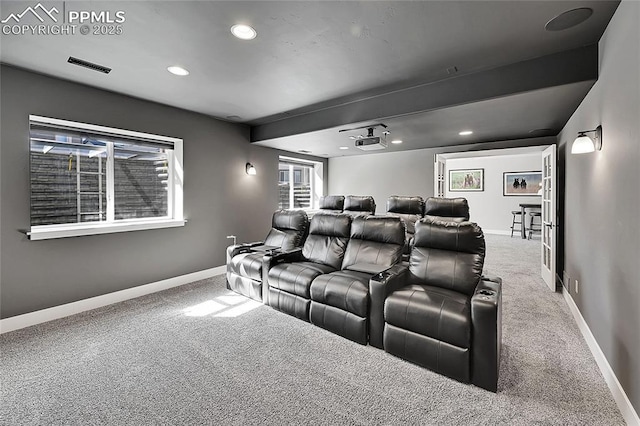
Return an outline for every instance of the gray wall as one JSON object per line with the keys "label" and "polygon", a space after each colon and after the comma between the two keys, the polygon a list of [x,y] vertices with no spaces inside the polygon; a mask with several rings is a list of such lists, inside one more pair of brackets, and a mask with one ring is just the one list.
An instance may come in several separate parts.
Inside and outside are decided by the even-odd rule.
{"label": "gray wall", "polygon": [[[270,226],[271,217],[278,204],[278,151],[249,144],[249,127],[223,122],[210,117],[21,70],[3,65],[0,70],[1,82],[0,196],[1,200],[0,249],[0,316],[4,318],[112,292],[222,265],[225,261],[226,235],[235,234],[241,242],[262,239]],[[33,114],[176,137],[184,139],[185,189],[184,212],[188,222],[185,227],[39,241],[29,241],[23,232],[29,228],[29,114]],[[246,176],[245,164],[249,160],[258,170],[258,176]]]}
{"label": "gray wall", "polygon": [[[565,269],[571,280],[570,292],[636,411],[640,412],[640,282],[638,264],[640,257],[640,181],[639,177],[640,153],[640,3],[635,1],[623,1],[618,8],[599,44],[600,60],[600,77],[558,137],[561,150],[570,151],[570,146],[579,131],[593,129],[601,123],[603,130],[603,147],[600,153],[578,155],[566,154],[565,229]],[[579,293],[575,288],[575,279],[579,280]]]}
{"label": "gray wall", "polygon": [[434,195],[434,154],[447,153],[485,149],[497,149],[530,146],[550,145],[556,143],[555,137],[546,137],[487,143],[439,148],[379,153],[331,158],[329,164],[331,171],[329,178],[328,194],[341,195],[370,195],[374,197],[377,207],[376,214],[384,214],[386,210],[386,201],[390,195],[417,195],[426,198]]}

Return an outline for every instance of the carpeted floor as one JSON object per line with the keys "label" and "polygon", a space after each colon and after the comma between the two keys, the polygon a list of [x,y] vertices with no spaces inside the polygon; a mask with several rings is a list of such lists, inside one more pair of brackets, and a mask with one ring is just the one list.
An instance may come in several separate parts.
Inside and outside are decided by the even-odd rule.
{"label": "carpeted floor", "polygon": [[539,242],[488,235],[486,271],[503,277],[503,351],[498,394],[460,383],[408,363],[372,347],[358,345],[312,325],[228,292],[221,276],[0,336],[0,368],[1,378],[0,423],[9,425],[174,424],[250,425],[255,424],[366,424],[474,425],[478,424],[541,425],[610,425],[625,424],[561,295],[549,291],[539,277]]}

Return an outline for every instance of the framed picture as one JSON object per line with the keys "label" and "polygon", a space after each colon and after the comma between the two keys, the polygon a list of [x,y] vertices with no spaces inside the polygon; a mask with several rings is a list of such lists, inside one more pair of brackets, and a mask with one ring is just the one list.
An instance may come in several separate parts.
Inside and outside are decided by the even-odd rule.
{"label": "framed picture", "polygon": [[484,191],[484,169],[464,169],[460,170],[449,170],[449,191],[454,192],[473,191],[477,192]]}
{"label": "framed picture", "polygon": [[542,171],[532,171],[530,172],[507,172],[503,173],[503,196],[537,196],[542,195]]}

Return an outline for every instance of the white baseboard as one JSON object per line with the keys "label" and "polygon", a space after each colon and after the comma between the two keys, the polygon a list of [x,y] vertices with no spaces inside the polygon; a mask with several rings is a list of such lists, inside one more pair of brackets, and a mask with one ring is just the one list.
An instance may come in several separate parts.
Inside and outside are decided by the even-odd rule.
{"label": "white baseboard", "polygon": [[630,426],[640,426],[640,419],[624,390],[620,384],[615,374],[578,308],[568,291],[564,287],[562,293],[587,344],[592,353],[599,368],[626,423]]}
{"label": "white baseboard", "polygon": [[78,301],[41,310],[11,317],[0,320],[0,334],[65,317],[149,294],[161,291],[218,275],[226,273],[226,267],[225,265],[208,269],[139,286]]}
{"label": "white baseboard", "polygon": [[[504,235],[509,236],[511,235],[511,231],[509,229],[508,231],[502,230],[497,230],[483,229],[483,233],[485,234],[500,235]],[[520,231],[515,231],[514,234],[515,236],[516,232],[519,236],[520,232]]]}

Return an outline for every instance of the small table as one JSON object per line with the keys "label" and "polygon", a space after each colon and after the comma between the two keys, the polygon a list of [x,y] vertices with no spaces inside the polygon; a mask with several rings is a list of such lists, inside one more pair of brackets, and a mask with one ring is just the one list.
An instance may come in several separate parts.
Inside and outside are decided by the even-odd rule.
{"label": "small table", "polygon": [[526,230],[525,226],[526,222],[525,213],[525,209],[530,208],[536,208],[541,209],[542,205],[543,204],[527,203],[522,203],[519,205],[521,209],[521,221],[523,222],[521,225],[521,235],[522,239],[526,239]]}

